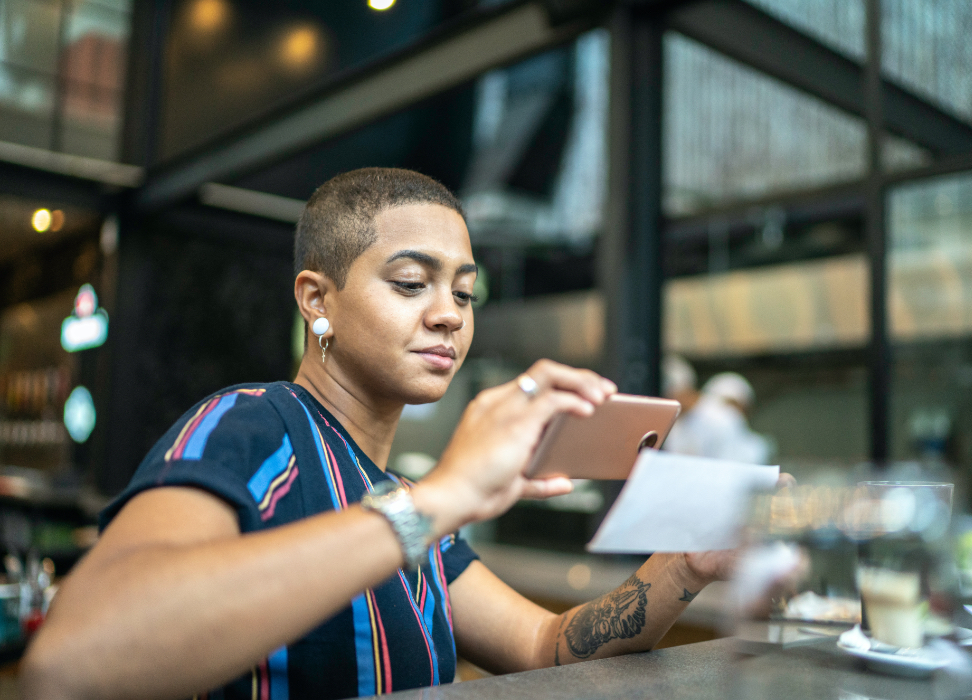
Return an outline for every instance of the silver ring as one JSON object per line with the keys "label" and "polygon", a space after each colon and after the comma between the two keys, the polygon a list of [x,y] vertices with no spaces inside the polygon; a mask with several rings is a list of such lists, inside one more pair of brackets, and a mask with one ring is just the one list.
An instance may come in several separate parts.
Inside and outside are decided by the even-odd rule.
{"label": "silver ring", "polygon": [[539,387],[537,383],[533,378],[526,374],[521,374],[517,380],[517,384],[522,391],[531,399],[535,397],[539,392]]}

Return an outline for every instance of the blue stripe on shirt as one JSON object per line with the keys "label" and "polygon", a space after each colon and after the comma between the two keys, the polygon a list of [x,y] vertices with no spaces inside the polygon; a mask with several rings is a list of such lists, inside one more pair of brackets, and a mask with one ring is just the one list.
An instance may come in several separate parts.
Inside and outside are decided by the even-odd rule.
{"label": "blue stripe on shirt", "polygon": [[239,394],[231,393],[220,398],[215,408],[209,412],[197,427],[191,436],[186,447],[183,452],[181,459],[186,460],[197,460],[201,459],[210,434],[214,431],[224,414],[234,406]]}
{"label": "blue stripe on shirt", "polygon": [[285,433],[280,447],[264,461],[256,472],[247,483],[247,487],[257,504],[261,502],[274,479],[284,472],[287,468],[290,458],[294,454],[288,434]]}
{"label": "blue stripe on shirt", "polygon": [[[360,594],[352,600],[352,608],[358,683],[358,696],[366,696],[376,695],[375,667],[372,623],[365,594]],[[385,689],[387,693],[391,689]]]}
{"label": "blue stripe on shirt", "polygon": [[[300,399],[293,395],[295,399],[301,407],[308,421],[311,433],[311,439],[315,446],[319,459],[320,464],[324,473],[331,497],[333,507],[335,511],[341,510],[342,506],[337,493],[336,488],[331,475],[327,467],[327,460],[320,440],[316,439],[315,435],[320,435],[317,426],[309,411]],[[336,464],[334,468],[340,468]]]}
{"label": "blue stripe on shirt", "polygon": [[270,693],[270,700],[289,700],[288,655],[287,645],[284,645],[271,654],[268,658],[268,662]]}

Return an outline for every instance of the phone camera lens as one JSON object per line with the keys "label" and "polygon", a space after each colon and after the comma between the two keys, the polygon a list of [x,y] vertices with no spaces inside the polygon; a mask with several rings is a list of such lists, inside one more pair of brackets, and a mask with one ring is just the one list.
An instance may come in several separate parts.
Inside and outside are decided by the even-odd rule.
{"label": "phone camera lens", "polygon": [[646,448],[654,448],[658,441],[658,434],[654,431],[650,431],[644,435],[639,444],[638,451],[640,451]]}

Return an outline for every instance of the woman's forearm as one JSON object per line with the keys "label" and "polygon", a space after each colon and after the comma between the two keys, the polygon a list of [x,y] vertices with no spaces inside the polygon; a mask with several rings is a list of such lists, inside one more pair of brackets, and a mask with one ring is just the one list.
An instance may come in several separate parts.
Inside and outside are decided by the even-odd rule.
{"label": "woman's forearm", "polygon": [[658,643],[689,603],[708,582],[694,574],[681,553],[657,553],[651,557],[622,585],[594,601],[578,606],[548,621],[544,631],[545,643],[541,645],[539,664],[543,666],[558,665],[651,649]]}
{"label": "woman's forearm", "polygon": [[25,659],[23,681],[26,698],[186,697],[234,678],[282,644],[292,641],[347,605],[355,594],[386,579],[402,562],[401,550],[392,530],[381,516],[355,508],[339,513],[329,513],[274,530],[186,546],[155,546],[136,550],[107,561],[83,561],[58,594],[46,622]]}

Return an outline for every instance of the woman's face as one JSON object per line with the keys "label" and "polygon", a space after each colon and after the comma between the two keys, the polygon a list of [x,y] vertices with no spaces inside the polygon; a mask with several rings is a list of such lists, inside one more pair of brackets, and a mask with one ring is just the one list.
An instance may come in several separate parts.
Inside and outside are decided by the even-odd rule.
{"label": "woman's face", "polygon": [[372,400],[396,403],[426,403],[440,399],[466,356],[473,334],[472,292],[477,272],[465,223],[459,214],[446,207],[429,203],[390,207],[376,216],[377,241],[351,264],[344,289],[327,293],[324,302],[334,333],[326,358],[335,365],[327,371],[367,392]]}

